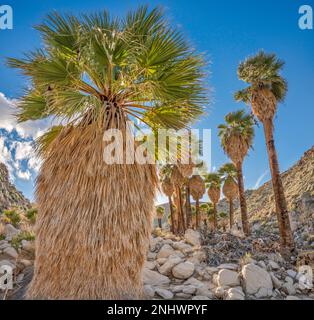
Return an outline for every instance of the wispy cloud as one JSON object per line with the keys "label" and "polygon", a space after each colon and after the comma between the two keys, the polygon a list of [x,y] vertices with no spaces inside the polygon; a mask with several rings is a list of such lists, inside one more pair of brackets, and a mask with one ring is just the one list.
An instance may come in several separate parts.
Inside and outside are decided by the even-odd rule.
{"label": "wispy cloud", "polygon": [[259,177],[256,182],[253,188],[254,189],[255,189],[259,188],[263,180],[267,175],[268,174],[268,170],[265,170]]}

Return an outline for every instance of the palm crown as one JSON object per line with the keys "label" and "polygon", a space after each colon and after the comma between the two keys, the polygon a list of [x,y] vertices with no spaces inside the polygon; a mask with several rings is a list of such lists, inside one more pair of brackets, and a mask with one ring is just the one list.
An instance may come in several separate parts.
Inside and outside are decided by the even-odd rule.
{"label": "palm crown", "polygon": [[221,182],[221,178],[219,174],[217,173],[208,173],[205,177],[205,181],[207,189],[208,188],[213,187],[220,188]]}
{"label": "palm crown", "polygon": [[[57,13],[50,14],[42,25],[37,26],[44,41],[44,48],[27,54],[24,59],[8,59],[8,65],[22,70],[23,74],[31,78],[31,87],[21,100],[18,117],[19,121],[35,120],[50,117],[55,117],[65,120],[65,124],[86,125],[99,120],[105,129],[109,127],[119,127],[119,123],[125,122],[128,117],[135,118],[155,129],[161,127],[178,129],[184,127],[202,113],[205,99],[203,83],[203,61],[202,56],[196,55],[178,31],[174,31],[163,17],[161,10],[155,9],[149,12],[146,7],[141,7],[136,12],[128,14],[125,19],[111,18],[107,12],[90,16],[84,15],[78,18],[71,15],[63,16]],[[53,128],[46,139],[48,144],[63,126]]]}
{"label": "palm crown", "polygon": [[221,140],[221,145],[223,149],[234,162],[236,163],[243,160],[249,149],[252,145],[254,137],[254,120],[251,114],[245,114],[245,110],[242,109],[237,111],[229,113],[225,117],[225,124],[218,125],[219,132],[219,136]]}
{"label": "palm crown", "polygon": [[225,163],[218,171],[219,175],[220,175],[222,180],[225,180],[230,177],[234,179],[235,178],[237,177],[237,172],[236,168],[233,163]]}
{"label": "palm crown", "polygon": [[246,88],[235,93],[235,99],[238,101],[243,101],[247,104],[251,102],[252,95],[254,91],[258,91],[260,89],[266,89],[270,90],[278,102],[283,101],[286,95],[287,89],[287,83],[284,78],[280,76],[280,72],[283,66],[284,66],[284,62],[276,58],[276,54],[267,54],[261,50],[257,55],[247,58],[245,61],[241,62],[238,68],[238,75],[239,79],[250,84],[250,86]]}

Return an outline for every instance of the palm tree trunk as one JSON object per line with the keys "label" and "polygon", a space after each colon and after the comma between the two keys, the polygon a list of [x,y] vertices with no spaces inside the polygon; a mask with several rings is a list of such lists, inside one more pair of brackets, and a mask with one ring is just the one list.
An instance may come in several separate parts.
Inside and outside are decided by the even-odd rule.
{"label": "palm tree trunk", "polygon": [[236,166],[237,170],[237,179],[239,191],[239,195],[241,211],[241,218],[243,231],[246,236],[249,236],[250,232],[250,229],[248,221],[247,208],[246,200],[244,190],[244,186],[242,168],[242,163],[238,163]]}
{"label": "palm tree trunk", "polygon": [[177,226],[177,232],[182,233],[184,233],[184,228],[185,230],[184,223],[184,216],[182,208],[182,200],[181,191],[179,186],[176,186],[176,196],[177,202],[176,200],[177,214],[178,223]]}
{"label": "palm tree trunk", "polygon": [[191,209],[190,194],[190,188],[188,183],[187,182],[186,189],[186,226],[187,228],[191,228],[192,226],[192,213]]}
{"label": "palm tree trunk", "polygon": [[217,218],[217,208],[216,203],[213,203],[213,209],[214,225],[214,230],[217,230],[218,225]]}
{"label": "palm tree trunk", "polygon": [[230,229],[231,231],[234,221],[234,216],[233,218],[234,213],[233,200],[232,198],[229,198],[229,223]]}
{"label": "palm tree trunk", "polygon": [[37,182],[36,196],[39,212],[36,223],[35,258],[34,276],[27,293],[29,299],[135,299],[143,297],[142,271],[146,257],[151,230],[154,207],[155,192],[158,182],[156,167],[152,165],[132,164],[126,165],[116,164],[108,165],[103,160],[103,131],[90,124],[87,129],[75,128],[53,142],[48,156],[44,161]]}
{"label": "palm tree trunk", "polygon": [[195,208],[196,212],[195,210],[196,224],[196,229],[198,229],[200,225],[200,221],[198,220],[200,220],[199,211],[199,200],[197,197],[195,205]]}
{"label": "palm tree trunk", "polygon": [[184,213],[183,202],[181,189],[179,187],[179,197],[180,205],[180,209],[182,224],[182,232],[184,233],[186,229],[185,215]]}
{"label": "palm tree trunk", "polygon": [[263,122],[268,155],[269,163],[271,172],[272,180],[272,184],[275,200],[276,206],[276,210],[278,222],[282,249],[288,248],[293,250],[294,244],[287,207],[282,181],[280,175],[277,153],[275,147],[273,133],[273,123],[270,119]]}
{"label": "palm tree trunk", "polygon": [[177,232],[174,230],[176,230],[175,223],[173,206],[171,196],[168,196],[168,199],[170,211],[170,216],[171,224],[170,231],[173,233]]}

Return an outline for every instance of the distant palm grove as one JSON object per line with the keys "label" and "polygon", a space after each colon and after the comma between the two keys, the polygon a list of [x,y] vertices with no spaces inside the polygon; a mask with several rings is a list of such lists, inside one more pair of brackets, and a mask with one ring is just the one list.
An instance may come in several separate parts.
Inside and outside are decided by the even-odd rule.
{"label": "distant palm grove", "polygon": [[[20,122],[50,118],[62,119],[61,123],[51,127],[37,142],[37,150],[43,162],[36,186],[36,201],[38,205],[38,214],[36,222],[36,252],[34,276],[27,293],[29,299],[137,299],[143,297],[142,271],[150,238],[156,192],[159,186],[168,199],[170,208],[169,225],[174,235],[183,235],[187,229],[204,229],[214,233],[220,228],[232,230],[235,226],[234,201],[239,198],[241,217],[240,229],[249,238],[251,230],[245,196],[243,164],[253,144],[255,124],[259,121],[263,125],[271,174],[282,253],[288,255],[293,251],[294,245],[274,140],[274,118],[279,104],[285,99],[287,84],[281,73],[284,63],[274,55],[261,51],[239,63],[237,76],[248,85],[234,95],[235,100],[247,104],[251,112],[243,108],[227,114],[218,129],[222,149],[230,160],[216,172],[199,173],[196,163],[167,164],[157,160],[155,164],[106,164],[103,160],[104,132],[109,129],[119,129],[124,137],[128,132],[127,120],[133,119],[150,128],[156,135],[158,129],[189,129],[195,120],[202,116],[208,101],[204,56],[195,51],[183,35],[172,27],[160,9],[150,10],[144,6],[122,18],[113,17],[107,12],[77,16],[52,13],[37,28],[43,40],[42,47],[26,54],[23,59],[8,58],[8,64],[30,79],[30,85],[20,102],[17,117]],[[228,201],[229,213],[219,213],[216,208],[222,193]],[[163,209],[157,208],[158,227],[162,228]],[[210,203],[200,202],[207,192]]]}

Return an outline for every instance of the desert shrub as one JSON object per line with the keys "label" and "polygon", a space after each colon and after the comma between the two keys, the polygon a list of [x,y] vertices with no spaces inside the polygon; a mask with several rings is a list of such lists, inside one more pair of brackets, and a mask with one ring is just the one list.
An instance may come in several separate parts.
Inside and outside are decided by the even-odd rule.
{"label": "desert shrub", "polygon": [[0,225],[0,241],[5,239],[5,227],[1,222]]}
{"label": "desert shrub", "polygon": [[36,208],[32,208],[30,209],[26,212],[26,216],[30,222],[30,223],[35,224],[38,212],[38,209]]}
{"label": "desert shrub", "polygon": [[13,248],[18,249],[21,245],[22,240],[32,241],[35,240],[35,236],[33,232],[27,231],[22,231],[17,235],[12,238],[11,243],[12,247],[15,247]]}
{"label": "desert shrub", "polygon": [[2,221],[5,223],[9,223],[13,225],[16,228],[21,220],[20,214],[14,209],[11,210],[4,210],[3,212],[3,216]]}

